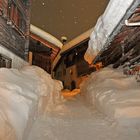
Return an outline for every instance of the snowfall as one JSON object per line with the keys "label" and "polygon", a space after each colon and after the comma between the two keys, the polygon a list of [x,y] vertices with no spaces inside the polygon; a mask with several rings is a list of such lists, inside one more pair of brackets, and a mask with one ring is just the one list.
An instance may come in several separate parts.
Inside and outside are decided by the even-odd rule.
{"label": "snowfall", "polygon": [[124,75],[121,69],[117,69],[115,70],[110,67],[101,70],[93,73],[86,78],[81,85],[80,94],[75,94],[76,91],[79,92],[79,90],[75,90],[73,96],[66,98],[62,97],[62,91],[63,87],[61,82],[56,80],[52,79],[50,75],[40,68],[35,66],[27,66],[19,70],[15,69],[11,69],[1,68],[0,71],[0,125],[0,140],[93,140],[91,139],[100,140],[140,140],[140,85],[136,81],[134,76],[131,77]]}

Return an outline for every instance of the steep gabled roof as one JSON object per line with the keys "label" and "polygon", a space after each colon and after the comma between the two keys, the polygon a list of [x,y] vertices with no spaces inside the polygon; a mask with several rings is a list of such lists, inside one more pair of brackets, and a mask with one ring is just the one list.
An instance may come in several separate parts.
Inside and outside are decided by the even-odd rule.
{"label": "steep gabled roof", "polygon": [[78,46],[78,45],[84,41],[89,38],[92,31],[92,29],[89,29],[89,30],[80,35],[69,42],[63,46],[61,50],[55,59],[52,66],[53,70],[54,68],[59,61],[61,57],[61,54],[65,52],[71,50],[69,49],[73,49],[73,48]]}

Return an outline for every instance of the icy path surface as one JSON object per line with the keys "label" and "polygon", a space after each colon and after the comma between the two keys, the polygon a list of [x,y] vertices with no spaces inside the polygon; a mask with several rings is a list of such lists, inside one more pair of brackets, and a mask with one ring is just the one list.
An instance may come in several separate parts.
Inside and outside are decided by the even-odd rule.
{"label": "icy path surface", "polygon": [[45,115],[39,118],[34,124],[28,140],[139,140],[140,138],[140,131],[136,128],[131,128],[127,127],[123,128],[118,126],[117,125],[114,121],[110,120],[106,117],[101,114],[94,109],[84,103],[84,101],[80,98],[81,99],[77,98],[69,100],[68,100],[56,106],[52,109],[47,111]]}

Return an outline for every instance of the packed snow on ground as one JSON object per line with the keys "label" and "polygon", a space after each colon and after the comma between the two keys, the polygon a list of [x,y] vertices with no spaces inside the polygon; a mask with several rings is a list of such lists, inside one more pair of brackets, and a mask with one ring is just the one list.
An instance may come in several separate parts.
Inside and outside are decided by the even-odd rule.
{"label": "packed snow on ground", "polygon": [[80,91],[76,89],[76,90],[72,91],[64,90],[61,94],[66,98],[49,109],[46,110],[44,115],[37,119],[33,126],[30,134],[27,140],[94,140],[92,139],[99,140],[140,140],[140,114],[139,105],[140,105],[139,101],[140,97],[139,94],[140,88],[138,84],[135,79],[136,78],[124,76],[120,70],[114,70],[111,68],[106,68],[96,73],[92,73],[89,77],[81,86],[81,94],[74,94]]}
{"label": "packed snow on ground", "polygon": [[81,91],[86,98],[86,100],[90,103],[101,112],[105,114],[110,117],[115,119],[122,123],[129,124],[136,124],[140,126],[140,86],[138,82],[137,84],[135,77],[124,76],[121,70],[115,70],[111,68],[108,67],[100,71],[93,73],[89,76],[88,80],[84,81],[84,82],[81,86]]}
{"label": "packed snow on ground", "polygon": [[117,125],[117,124],[114,120],[107,117],[102,113],[95,109],[91,106],[87,104],[80,94],[78,94],[78,95],[72,98],[68,98],[68,99],[58,104],[52,109],[46,112],[46,116],[43,116],[36,120],[34,124],[30,134],[27,140],[139,140],[140,136],[140,129],[136,127],[136,128],[125,126],[125,127]]}
{"label": "packed snow on ground", "polygon": [[91,63],[99,51],[104,47],[106,42],[107,42],[109,37],[121,21],[124,16],[128,10],[134,3],[135,2],[137,6],[140,2],[139,1],[131,0],[126,0],[124,3],[124,0],[110,0],[108,5],[105,11],[102,16],[101,15],[97,22],[90,37],[89,46],[86,52],[85,57],[85,58],[88,63]]}
{"label": "packed snow on ground", "polygon": [[[26,136],[31,126],[30,126],[37,115],[39,115],[44,112],[48,105],[50,106],[56,102],[60,97],[60,92],[63,87],[61,82],[59,81],[53,80],[50,75],[40,68],[35,66],[27,66],[20,70],[14,69],[12,69],[0,68],[0,125],[0,140],[19,140],[23,139],[27,140]],[[53,95],[55,95],[55,99],[54,97]]]}

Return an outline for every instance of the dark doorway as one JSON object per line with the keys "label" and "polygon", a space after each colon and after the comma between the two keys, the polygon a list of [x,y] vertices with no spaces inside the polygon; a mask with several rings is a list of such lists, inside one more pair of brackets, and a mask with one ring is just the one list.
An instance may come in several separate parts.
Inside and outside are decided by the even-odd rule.
{"label": "dark doorway", "polygon": [[71,90],[75,89],[76,87],[76,83],[77,82],[73,81],[71,83]]}

